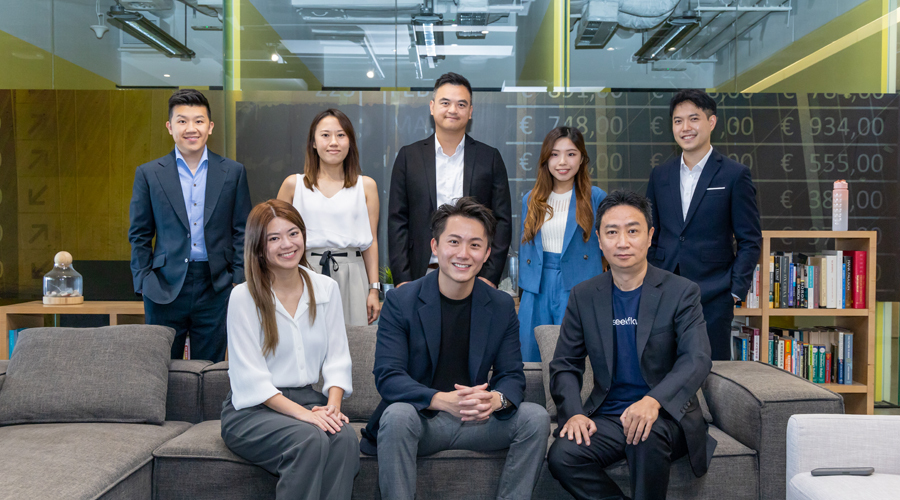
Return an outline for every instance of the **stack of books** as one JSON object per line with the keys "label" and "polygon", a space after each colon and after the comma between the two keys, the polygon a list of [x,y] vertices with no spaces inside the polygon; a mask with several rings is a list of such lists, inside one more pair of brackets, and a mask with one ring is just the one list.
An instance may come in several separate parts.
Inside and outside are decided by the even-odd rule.
{"label": "stack of books", "polygon": [[[791,308],[814,309],[818,308],[841,309],[853,308],[860,309],[867,309],[867,251],[850,251],[833,250],[811,255],[797,252],[773,252],[769,257],[769,295],[767,299],[770,308]],[[744,306],[751,308],[758,308],[760,303],[760,269],[757,265],[753,278],[752,285]]]}
{"label": "stack of books", "polygon": [[849,385],[853,383],[853,343],[854,333],[848,329],[837,327],[817,327],[810,329],[793,329],[769,328],[769,363],[815,383],[829,383]]}

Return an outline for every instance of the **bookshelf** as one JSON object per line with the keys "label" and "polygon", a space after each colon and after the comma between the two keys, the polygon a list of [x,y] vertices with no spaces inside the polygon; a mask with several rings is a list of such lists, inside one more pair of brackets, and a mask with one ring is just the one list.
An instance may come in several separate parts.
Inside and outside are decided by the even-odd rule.
{"label": "bookshelf", "polygon": [[[760,309],[735,309],[735,317],[747,317],[751,326],[758,328],[765,339],[774,320],[781,327],[786,320],[810,321],[806,318],[819,318],[833,326],[847,328],[853,331],[853,384],[848,385],[829,383],[819,385],[843,396],[846,413],[859,414],[873,414],[874,398],[875,311],[876,251],[877,235],[875,231],[763,231],[760,258]],[[769,267],[768,257],[772,251],[784,250],[787,245],[781,240],[830,240],[829,250],[867,250],[867,278],[866,309],[812,309],[770,308],[768,304],[769,287],[768,272]],[[760,362],[768,363],[768,349],[760,348]],[[811,246],[808,252],[814,252]]]}

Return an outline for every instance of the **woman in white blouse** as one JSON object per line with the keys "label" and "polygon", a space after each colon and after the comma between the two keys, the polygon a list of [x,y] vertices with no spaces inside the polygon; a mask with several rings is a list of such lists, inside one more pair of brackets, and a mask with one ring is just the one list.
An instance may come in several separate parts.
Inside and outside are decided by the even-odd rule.
{"label": "woman in white blouse", "polygon": [[351,121],[342,111],[330,108],[320,113],[313,119],[307,140],[304,173],[287,176],[276,198],[293,204],[308,224],[308,238],[307,257],[314,270],[337,280],[341,293],[345,324],[363,326],[376,320],[380,313],[377,227],[379,212],[379,201],[377,185],[373,179],[362,175],[355,134]]}
{"label": "woman in white blouse", "polygon": [[[230,296],[227,314],[227,328],[231,392],[223,405],[221,435],[227,446],[236,454],[278,476],[276,499],[349,499],[359,464],[359,442],[341,409],[342,399],[352,393],[351,361],[338,288],[334,280],[311,271],[305,258],[306,227],[294,206],[279,200],[270,200],[254,207],[247,220],[244,257],[246,282],[236,286]],[[320,369],[324,383],[321,393],[311,387],[318,381]]]}

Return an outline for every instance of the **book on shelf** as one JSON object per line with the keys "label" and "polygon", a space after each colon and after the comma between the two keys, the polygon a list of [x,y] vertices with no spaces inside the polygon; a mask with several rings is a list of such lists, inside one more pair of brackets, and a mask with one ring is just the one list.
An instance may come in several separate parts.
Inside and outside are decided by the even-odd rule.
{"label": "book on shelf", "polygon": [[[770,256],[770,308],[792,308],[815,309],[819,308],[840,309],[850,308],[867,309],[867,251],[858,251],[827,250],[815,256],[797,252],[772,252]],[[746,300],[747,308],[758,301],[758,297],[752,296],[753,287]],[[754,272],[754,284],[758,278],[758,272]]]}
{"label": "book on shelf", "polygon": [[[845,328],[825,326],[809,328],[783,328],[771,327],[769,333],[769,363],[815,383],[832,383],[848,385],[853,383],[853,332]],[[743,336],[748,338],[752,354],[752,335],[742,331]]]}
{"label": "book on shelf", "polygon": [[774,260],[774,255],[769,255],[769,284],[768,307],[773,309],[773,295],[775,290],[774,286],[775,266]]}

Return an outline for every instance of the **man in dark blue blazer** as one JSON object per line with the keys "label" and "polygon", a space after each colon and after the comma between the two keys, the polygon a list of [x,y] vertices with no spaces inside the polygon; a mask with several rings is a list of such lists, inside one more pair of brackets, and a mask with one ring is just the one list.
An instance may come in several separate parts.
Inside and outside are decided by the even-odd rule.
{"label": "man in dark blue blazer", "polygon": [[646,196],[651,200],[654,226],[653,243],[647,258],[652,265],[685,277],[699,284],[713,360],[728,360],[731,356],[731,324],[736,303],[746,298],[761,249],[760,218],[756,200],[756,191],[749,168],[726,157],[711,147],[711,135],[716,123],[716,102],[703,91],[692,89],[678,92],[669,103],[675,140],[684,152],[651,172]]}
{"label": "man in dark blue blazer", "polygon": [[244,282],[243,249],[245,224],[251,207],[246,172],[242,165],[208,151],[206,144],[214,126],[207,99],[199,91],[187,89],[173,93],[169,101],[169,120],[166,125],[175,142],[175,150],[166,156],[139,166],[136,171],[130,208],[129,240],[132,246],[131,263],[135,292],[143,295],[146,323],[174,327],[176,334],[171,357],[178,359],[183,358],[186,336],[190,332],[191,358],[224,361],[226,347],[225,312],[232,285]]}
{"label": "man in dark blue blazer", "polygon": [[[509,449],[496,498],[529,499],[544,460],[549,432],[549,417],[544,407],[523,401],[525,382],[519,340],[517,316],[512,298],[476,278],[489,254],[496,224],[491,211],[468,196],[451,205],[441,205],[432,217],[432,250],[438,258],[439,270],[388,293],[379,323],[373,374],[382,399],[362,434],[361,451],[378,456],[379,483],[383,499],[414,499],[416,482],[416,458],[449,449],[484,451]],[[469,495],[462,490],[457,496],[464,498]]]}
{"label": "man in dark blue blazer", "polygon": [[[649,200],[633,192],[617,190],[609,194],[600,205],[595,222],[602,251],[609,263],[610,271],[586,280],[572,289],[550,369],[550,392],[558,409],[559,433],[548,454],[549,472],[577,499],[624,499],[623,492],[603,469],[625,457],[629,467],[632,497],[641,500],[666,499],[671,462],[687,454],[695,476],[705,475],[717,443],[709,434],[699,406],[697,391],[711,370],[710,350],[700,302],[700,289],[695,283],[649,265],[646,258],[653,232]],[[583,403],[581,393],[586,357],[590,358],[593,374],[593,390]]]}

